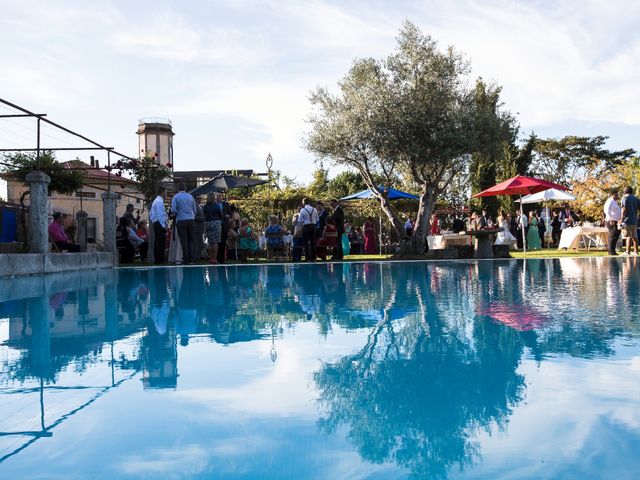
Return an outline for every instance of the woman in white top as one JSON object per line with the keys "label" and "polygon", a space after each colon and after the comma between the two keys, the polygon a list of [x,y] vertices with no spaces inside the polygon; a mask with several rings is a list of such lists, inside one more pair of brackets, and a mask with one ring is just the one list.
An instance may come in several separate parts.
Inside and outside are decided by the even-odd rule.
{"label": "woman in white top", "polygon": [[518,240],[511,234],[509,222],[507,218],[502,211],[501,211],[497,219],[498,225],[501,230],[497,235],[494,244],[499,245],[506,245],[513,246]]}

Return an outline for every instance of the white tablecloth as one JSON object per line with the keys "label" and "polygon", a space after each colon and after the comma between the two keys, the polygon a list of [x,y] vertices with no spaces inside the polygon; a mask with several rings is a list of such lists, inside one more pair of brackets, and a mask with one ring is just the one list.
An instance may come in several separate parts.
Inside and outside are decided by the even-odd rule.
{"label": "white tablecloth", "polygon": [[558,249],[576,249],[582,246],[588,248],[594,247],[597,248],[604,248],[607,246],[608,236],[608,229],[605,227],[598,227],[579,226],[575,227],[565,228],[562,232]]}
{"label": "white tablecloth", "polygon": [[452,234],[450,235],[442,235],[428,236],[427,238],[428,246],[430,250],[440,249],[444,249],[448,246],[457,245],[472,245],[471,236],[464,234]]}

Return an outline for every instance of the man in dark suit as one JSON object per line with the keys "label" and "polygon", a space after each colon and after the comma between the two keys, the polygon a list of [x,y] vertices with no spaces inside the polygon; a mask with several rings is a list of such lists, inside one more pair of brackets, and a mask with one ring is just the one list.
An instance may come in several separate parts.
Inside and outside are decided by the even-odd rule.
{"label": "man in dark suit", "polygon": [[484,208],[481,215],[478,219],[478,223],[479,229],[484,229],[488,228],[488,217],[487,212]]}
{"label": "man in dark suit", "polygon": [[339,260],[343,259],[342,240],[342,236],[344,232],[344,212],[340,203],[338,199],[333,199],[331,204],[333,211],[332,215],[335,222],[337,234],[338,234],[337,241],[337,246],[334,251],[333,260]]}
{"label": "man in dark suit", "polygon": [[318,213],[318,222],[316,234],[316,238],[321,238],[324,230],[325,224],[326,219],[329,214],[328,210],[324,208],[324,202],[318,201],[316,205],[316,209]]}
{"label": "man in dark suit", "polygon": [[572,211],[568,205],[566,205],[564,210],[560,212],[559,217],[561,224],[560,228],[563,230],[567,228],[573,227],[578,220],[578,216]]}
{"label": "man in dark suit", "polygon": [[231,215],[229,202],[224,201],[222,192],[216,192],[216,205],[221,211],[222,218],[221,235],[221,240],[218,245],[217,258],[218,263],[221,264],[225,262],[226,258],[226,246],[229,227],[229,222]]}

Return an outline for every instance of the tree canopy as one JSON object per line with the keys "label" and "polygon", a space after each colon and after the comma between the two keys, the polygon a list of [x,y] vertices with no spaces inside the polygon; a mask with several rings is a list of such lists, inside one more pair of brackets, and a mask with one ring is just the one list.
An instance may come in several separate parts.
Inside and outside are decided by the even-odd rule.
{"label": "tree canopy", "polygon": [[[396,51],[383,60],[357,59],[350,70],[339,83],[339,94],[333,94],[326,88],[317,88],[311,95],[312,113],[309,119],[312,128],[307,140],[307,148],[319,157],[358,170],[368,188],[375,189],[377,175],[390,182],[392,175],[399,175],[406,186],[415,188],[420,196],[413,245],[415,253],[422,253],[429,219],[438,198],[462,171],[467,170],[476,137],[475,133],[476,111],[473,94],[467,87],[468,62],[451,47],[440,51],[436,42],[410,22],[405,22],[400,30]],[[405,237],[403,227],[384,193],[375,193],[381,206],[400,238]]]}
{"label": "tree canopy", "polygon": [[0,167],[0,171],[4,174],[10,175],[27,185],[26,176],[31,172],[37,170],[41,171],[50,177],[50,182],[48,188],[50,193],[71,194],[81,189],[85,176],[83,170],[78,170],[66,169],[63,164],[57,161],[53,151],[42,151],[39,157],[34,153],[17,153],[4,156],[4,162]]}

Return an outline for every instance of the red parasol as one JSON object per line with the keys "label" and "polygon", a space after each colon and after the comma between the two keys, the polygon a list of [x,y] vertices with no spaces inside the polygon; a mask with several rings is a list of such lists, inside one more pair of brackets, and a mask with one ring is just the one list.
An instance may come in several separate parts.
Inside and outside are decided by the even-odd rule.
{"label": "red parasol", "polygon": [[553,188],[561,190],[568,190],[568,188],[540,179],[517,175],[492,187],[474,195],[473,196],[474,198],[479,197],[502,195],[528,195]]}
{"label": "red parasol", "polygon": [[[518,175],[472,196],[473,198],[482,197],[502,195],[527,195],[554,188],[561,190],[568,190],[568,188],[540,179]],[[526,252],[526,242],[524,228],[522,229],[523,245],[523,251]],[[522,202],[520,202],[520,215],[523,216],[523,211]]]}
{"label": "red parasol", "polygon": [[523,305],[494,304],[481,307],[479,314],[490,318],[495,321],[503,324],[520,331],[527,331],[536,329],[542,327],[546,321],[545,317],[541,315],[533,308]]}

